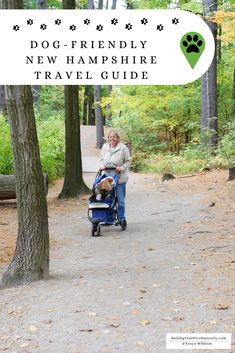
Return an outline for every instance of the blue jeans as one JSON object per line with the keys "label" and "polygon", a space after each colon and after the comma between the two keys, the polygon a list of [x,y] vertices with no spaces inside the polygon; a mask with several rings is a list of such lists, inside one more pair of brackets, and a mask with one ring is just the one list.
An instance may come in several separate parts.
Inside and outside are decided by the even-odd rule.
{"label": "blue jeans", "polygon": [[116,188],[117,194],[118,203],[117,212],[118,220],[122,220],[125,219],[125,205],[126,187],[126,183],[122,183],[117,185],[117,190]]}

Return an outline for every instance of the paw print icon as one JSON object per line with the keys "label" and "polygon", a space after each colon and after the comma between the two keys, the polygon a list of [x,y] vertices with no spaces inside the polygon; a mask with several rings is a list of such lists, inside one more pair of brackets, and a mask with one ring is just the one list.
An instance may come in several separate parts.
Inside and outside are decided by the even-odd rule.
{"label": "paw print icon", "polygon": [[56,25],[61,25],[62,21],[60,19],[56,19],[55,22]]}
{"label": "paw print icon", "polygon": [[103,26],[101,25],[97,25],[96,28],[96,30],[101,31],[103,30]]}
{"label": "paw print icon", "polygon": [[69,30],[74,31],[76,30],[76,26],[74,25],[70,25]]}
{"label": "paw print icon", "polygon": [[141,25],[142,24],[146,25],[148,22],[149,21],[145,18],[144,17],[141,21]]}
{"label": "paw print icon", "polygon": [[159,31],[163,31],[164,27],[161,23],[159,26],[158,24],[156,29]]}
{"label": "paw print icon", "polygon": [[181,39],[180,44],[181,50],[183,53],[186,59],[192,68],[194,68],[203,52],[205,48],[205,41],[203,37],[200,33],[194,32],[187,32]]}
{"label": "paw print icon", "polygon": [[118,21],[118,19],[114,18],[111,20],[111,24],[116,25],[117,25]]}
{"label": "paw print icon", "polygon": [[14,31],[18,31],[20,29],[19,25],[14,25],[13,28]]}
{"label": "paw print icon", "polygon": [[46,24],[42,24],[40,27],[40,29],[45,30],[47,29],[47,25]]}
{"label": "paw print icon", "polygon": [[33,20],[32,19],[28,19],[27,21],[27,25],[33,25]]}
{"label": "paw print icon", "polygon": [[85,19],[84,22],[85,25],[89,25],[91,23],[90,19]]}
{"label": "paw print icon", "polygon": [[132,25],[129,23],[128,24],[127,23],[125,27],[127,30],[131,30],[132,29]]}

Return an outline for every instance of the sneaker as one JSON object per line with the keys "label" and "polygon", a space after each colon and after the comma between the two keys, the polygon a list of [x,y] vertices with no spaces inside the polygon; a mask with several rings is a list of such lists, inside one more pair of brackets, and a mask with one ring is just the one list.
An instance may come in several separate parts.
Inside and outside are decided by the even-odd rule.
{"label": "sneaker", "polygon": [[124,232],[125,229],[126,231],[127,225],[126,219],[124,219],[120,221],[121,228]]}
{"label": "sneaker", "polygon": [[114,224],[115,226],[119,226],[120,225],[120,221],[118,220],[116,220]]}

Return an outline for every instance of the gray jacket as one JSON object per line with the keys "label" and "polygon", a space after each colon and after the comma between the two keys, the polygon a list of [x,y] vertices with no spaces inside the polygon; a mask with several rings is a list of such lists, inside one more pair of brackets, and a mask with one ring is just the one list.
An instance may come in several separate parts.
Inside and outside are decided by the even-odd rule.
{"label": "gray jacket", "polygon": [[101,153],[101,160],[102,166],[109,166],[111,167],[120,166],[121,168],[119,183],[123,183],[127,182],[129,174],[129,170],[131,159],[129,151],[126,145],[122,144],[123,143],[118,143],[115,149],[112,149],[109,144],[110,143],[107,143],[103,145]]}

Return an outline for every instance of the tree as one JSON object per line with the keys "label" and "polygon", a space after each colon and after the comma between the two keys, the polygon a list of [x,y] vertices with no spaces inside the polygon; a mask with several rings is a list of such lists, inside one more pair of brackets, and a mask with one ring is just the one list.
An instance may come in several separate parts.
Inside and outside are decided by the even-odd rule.
{"label": "tree", "polygon": [[64,182],[62,190],[59,196],[59,198],[77,197],[80,193],[90,191],[83,181],[82,170],[81,145],[80,140],[80,127],[79,114],[78,91],[77,86],[64,86],[65,102],[65,165]]}
{"label": "tree", "polygon": [[103,9],[103,0],[99,0],[98,5],[98,9]]}
{"label": "tree", "polygon": [[[35,120],[32,95],[30,86],[6,86],[7,109],[10,127],[14,161],[14,166],[16,178],[18,220],[18,231],[16,247],[13,258],[2,278],[1,283],[1,287],[7,287],[22,284],[41,279],[47,278],[49,274],[49,239],[48,222],[47,205],[43,182],[43,176],[41,167]],[[2,8],[19,9],[23,9],[23,2],[19,0],[5,0],[1,3]]]}
{"label": "tree", "polygon": [[16,248],[14,254],[13,259],[8,268],[2,277],[1,286],[5,287],[22,284],[48,277],[49,271],[49,243],[48,220],[46,199],[43,182],[43,176],[41,168],[39,151],[31,90],[30,86],[6,86],[7,105],[14,159],[14,164],[16,179],[17,198],[18,220],[18,232]]}
{"label": "tree", "polygon": [[112,9],[116,9],[116,6],[117,0],[113,0],[112,5]]}
{"label": "tree", "polygon": [[[210,67],[205,74],[201,77],[201,113],[202,131],[202,135],[204,143],[210,145],[208,146],[213,146],[217,145],[218,139],[218,128],[217,105],[217,50],[215,49],[214,57]],[[217,0],[204,0],[203,3],[204,11],[204,15],[209,16],[215,11],[217,10]],[[206,18],[206,22],[210,28],[214,37],[216,42],[217,27],[215,23],[207,19]]]}
{"label": "tree", "polygon": [[88,0],[87,7],[89,9],[94,9],[95,8],[94,5],[94,0]]}
{"label": "tree", "polygon": [[[78,91],[78,86],[67,85],[69,86],[64,86],[65,118],[65,165],[64,182],[62,190],[60,194],[59,193],[59,198],[77,197],[80,193],[89,191],[88,187],[85,185],[82,174],[82,164],[81,151],[80,130],[79,108]],[[75,0],[63,0],[63,9],[75,9],[76,5]]]}
{"label": "tree", "polygon": [[[103,136],[104,138],[104,132],[103,123],[104,123],[102,115],[102,109],[100,104],[101,100],[101,94],[102,86],[100,85],[95,85],[94,88],[94,97],[95,111],[96,131],[96,147],[100,149],[102,148],[104,141]],[[98,9],[102,9],[103,7],[103,1],[101,0],[99,0],[98,7]]]}
{"label": "tree", "polygon": [[88,109],[88,98],[89,90],[89,86],[85,86],[83,98],[83,117],[82,121],[83,125],[87,125],[87,121]]}
{"label": "tree", "polygon": [[47,5],[46,7],[46,0],[37,0],[37,9],[46,9]]}
{"label": "tree", "polygon": [[95,85],[94,88],[94,92],[95,108],[96,126],[96,147],[100,149],[102,148],[104,141],[103,139],[104,135],[103,123],[102,110],[100,103],[101,101],[101,86],[99,85]]}
{"label": "tree", "polygon": [[88,125],[95,125],[95,119],[94,102],[94,90],[93,86],[87,86],[89,87],[88,96]]}

